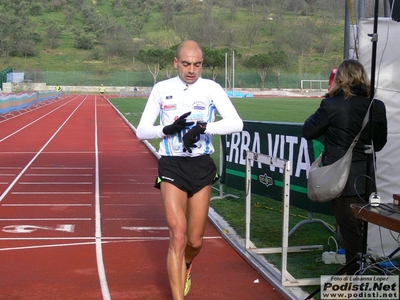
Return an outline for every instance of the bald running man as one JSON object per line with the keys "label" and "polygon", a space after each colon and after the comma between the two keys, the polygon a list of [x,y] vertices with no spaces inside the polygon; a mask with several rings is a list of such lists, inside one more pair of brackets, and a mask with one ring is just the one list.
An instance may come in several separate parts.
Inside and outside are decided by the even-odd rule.
{"label": "bald running man", "polygon": [[[161,157],[159,161],[158,174],[155,186],[161,190],[161,196],[170,237],[167,258],[167,268],[172,295],[174,300],[182,300],[191,287],[191,273],[194,259],[199,253],[203,244],[203,239],[208,213],[212,185],[219,177],[214,161],[210,156],[214,151],[211,135],[224,135],[242,131],[243,127],[243,122],[230,100],[221,86],[212,80],[202,78],[203,54],[200,46],[196,41],[186,40],[179,45],[173,62],[178,74],[176,77],[159,82],[154,86],[147,102],[136,132],[138,139],[161,139],[158,152]],[[215,114],[217,110],[222,119],[215,122]],[[154,124],[160,116],[160,124]]]}

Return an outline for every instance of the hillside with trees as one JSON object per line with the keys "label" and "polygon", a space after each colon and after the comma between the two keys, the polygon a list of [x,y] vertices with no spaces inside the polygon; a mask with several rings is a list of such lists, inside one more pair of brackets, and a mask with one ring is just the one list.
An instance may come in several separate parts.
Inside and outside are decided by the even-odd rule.
{"label": "hillside with trees", "polygon": [[120,71],[152,71],[156,81],[156,73],[163,69],[168,74],[173,55],[173,50],[180,41],[187,39],[197,40],[205,49],[206,64],[212,76],[217,76],[223,65],[224,53],[235,54],[237,68],[253,70],[261,77],[272,70],[276,73],[319,73],[328,74],[332,67],[337,65],[343,56],[344,1],[318,0],[35,0],[0,0],[0,69],[10,66],[19,71],[87,71],[101,73]]}

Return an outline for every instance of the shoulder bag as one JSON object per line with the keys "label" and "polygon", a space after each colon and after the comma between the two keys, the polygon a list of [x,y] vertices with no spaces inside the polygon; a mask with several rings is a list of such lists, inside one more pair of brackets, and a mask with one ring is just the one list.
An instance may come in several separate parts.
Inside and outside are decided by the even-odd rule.
{"label": "shoulder bag", "polygon": [[332,164],[326,166],[322,166],[322,161],[323,151],[319,156],[310,166],[308,181],[307,186],[309,199],[315,202],[326,202],[339,197],[341,194],[347,182],[351,166],[353,149],[356,144],[357,143],[363,129],[368,121],[369,113],[369,108],[366,114],[360,131],[355,138],[347,151],[343,157]]}

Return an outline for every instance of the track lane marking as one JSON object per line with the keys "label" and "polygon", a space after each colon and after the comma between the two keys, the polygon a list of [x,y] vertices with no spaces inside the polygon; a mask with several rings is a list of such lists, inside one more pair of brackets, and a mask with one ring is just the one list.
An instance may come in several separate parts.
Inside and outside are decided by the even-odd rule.
{"label": "track lane marking", "polygon": [[75,206],[92,206],[92,204],[74,204],[76,203],[70,204],[42,204],[38,203],[36,204],[1,204],[1,206],[6,207],[36,207],[43,206],[48,207],[46,206],[52,207],[56,206],[57,207],[61,207],[68,206],[66,207]]}
{"label": "track lane marking", "polygon": [[94,112],[95,116],[95,220],[96,254],[96,258],[99,278],[102,294],[104,300],[111,300],[111,297],[107,281],[103,257],[102,246],[101,218],[100,203],[100,193],[99,170],[99,158],[98,135],[98,125],[97,102],[97,98],[95,98]]}
{"label": "track lane marking", "polygon": [[[0,241],[23,241],[42,240],[40,241],[49,240],[92,240],[91,244],[95,244],[95,242],[92,236],[88,237],[46,237],[24,238],[0,238]],[[163,240],[168,240],[169,238],[168,236],[162,237],[142,237],[122,236],[118,237],[114,236],[110,237],[103,237],[102,240],[130,240],[134,241],[149,240],[149,241],[162,239]],[[209,237],[204,237],[205,240],[222,239],[222,237],[220,236],[207,236]],[[4,249],[5,248],[0,248],[0,249]]]}
{"label": "track lane marking", "polygon": [[[164,237],[109,237],[111,238],[104,237],[101,243],[104,244],[116,243],[149,242],[168,241],[169,237]],[[5,251],[26,250],[33,249],[65,247],[78,246],[93,245],[97,243],[97,239],[96,241],[80,242],[71,243],[53,244],[46,245],[26,246],[14,247],[0,248],[0,252]],[[58,240],[56,239],[63,240],[73,240],[74,239],[69,238],[38,238],[36,239],[11,239],[14,240]],[[204,237],[204,240],[209,240],[222,239],[222,236],[217,236],[213,237]],[[89,238],[73,238],[76,240],[94,239],[91,237]],[[0,239],[1,241],[6,241],[10,239]]]}
{"label": "track lane marking", "polygon": [[5,219],[7,218],[2,218],[1,217],[0,222],[9,221],[90,221],[93,219],[91,218],[11,218]]}
{"label": "track lane marking", "polygon": [[[78,109],[83,103],[86,100],[84,99],[79,104],[59,127],[49,139],[43,146],[34,156],[28,163],[20,172],[14,179],[12,182],[2,194],[0,197],[0,202],[3,200],[10,191],[16,184],[23,175],[33,163],[37,158],[44,150],[48,145],[55,137],[62,128],[69,120],[72,116]],[[11,136],[25,128],[29,125],[29,124],[10,135],[8,136]],[[30,123],[30,124],[35,122],[43,118],[43,117],[47,115],[47,114],[39,118],[35,121]],[[3,141],[7,138],[3,138],[5,139],[0,140],[1,143]],[[58,109],[58,108],[54,110],[54,111]]]}
{"label": "track lane marking", "polygon": [[41,181],[42,182],[31,182],[23,181],[18,183],[21,185],[67,185],[71,184],[78,185],[91,185],[94,183],[92,182],[64,182],[66,181],[60,182],[53,182],[49,181],[45,182]]}
{"label": "track lane marking", "polygon": [[24,176],[41,177],[56,177],[60,176],[65,177],[91,177],[94,175],[92,174],[74,174],[62,173],[58,174],[48,173],[49,174],[43,173],[38,174],[34,173],[29,173],[31,174],[27,174]]}
{"label": "track lane marking", "polygon": [[26,233],[30,233],[34,232],[38,230],[52,230],[57,231],[74,232],[75,230],[75,225],[71,224],[59,224],[54,227],[48,226],[27,225],[12,225],[4,226],[2,230],[2,231],[8,233],[16,233],[20,234],[21,233],[25,234]]}
{"label": "track lane marking", "polygon": [[52,192],[11,192],[11,194],[16,195],[65,195],[89,195],[93,193],[91,192],[86,191],[74,192],[55,191],[54,191]]}
{"label": "track lane marking", "polygon": [[119,204],[105,204],[105,206],[126,206],[143,207],[147,207],[162,206],[162,204],[160,203],[155,204],[151,203],[147,204],[129,203],[121,203]]}
{"label": "track lane marking", "polygon": [[39,118],[33,121],[22,127],[16,131],[1,139],[0,138],[0,143],[16,134],[21,131],[33,124],[37,122],[43,118],[57,110],[71,102],[78,97],[75,97],[62,105],[43,115]]}
{"label": "track lane marking", "polygon": [[[53,169],[60,170],[93,170],[93,167],[32,167],[31,170],[55,170]],[[65,153],[69,154],[72,152],[67,152]],[[89,152],[92,153],[94,152]]]}

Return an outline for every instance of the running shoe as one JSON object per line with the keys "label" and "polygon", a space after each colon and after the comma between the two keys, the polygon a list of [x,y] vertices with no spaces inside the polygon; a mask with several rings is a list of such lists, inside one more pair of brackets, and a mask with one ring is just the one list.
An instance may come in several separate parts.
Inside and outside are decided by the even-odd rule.
{"label": "running shoe", "polygon": [[185,296],[189,293],[191,285],[191,276],[192,262],[189,267],[186,271],[186,279],[185,283],[184,296]]}

